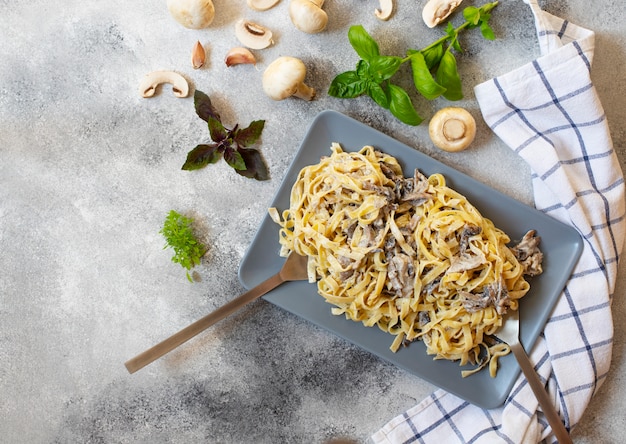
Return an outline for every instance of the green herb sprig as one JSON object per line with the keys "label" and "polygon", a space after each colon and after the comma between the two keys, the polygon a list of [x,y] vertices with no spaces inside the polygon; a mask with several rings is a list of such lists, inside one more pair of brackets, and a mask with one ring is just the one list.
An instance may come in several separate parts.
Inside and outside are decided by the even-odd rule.
{"label": "green herb sprig", "polygon": [[168,214],[160,231],[166,241],[164,248],[172,248],[175,255],[171,258],[172,262],[177,263],[187,270],[186,275],[189,281],[194,282],[189,272],[189,270],[199,264],[202,256],[206,253],[207,249],[196,237],[193,230],[192,225],[194,221],[192,218],[186,217],[173,210],[171,210]]}
{"label": "green herb sprig", "polygon": [[343,72],[334,78],[329,88],[328,95],[339,98],[354,98],[367,94],[381,107],[388,110],[402,122],[411,125],[419,125],[423,120],[417,112],[407,91],[390,81],[404,63],[410,63],[413,83],[417,91],[429,101],[441,96],[454,102],[463,98],[461,80],[458,72],[456,59],[452,50],[462,52],[458,34],[465,29],[479,28],[484,38],[488,40],[495,40],[495,34],[489,25],[490,13],[497,5],[497,1],[478,7],[470,6],[463,10],[464,23],[456,28],[449,22],[445,30],[446,35],[420,50],[409,49],[405,57],[381,55],[378,43],[369,35],[362,25],[354,25],[349,29],[348,40],[360,58],[355,70]]}
{"label": "green herb sprig", "polygon": [[213,106],[209,97],[201,91],[196,90],[194,94],[194,104],[197,115],[203,120],[207,122],[212,142],[207,144],[200,144],[190,151],[182,168],[184,170],[196,170],[217,162],[222,158],[240,175],[259,180],[269,180],[269,171],[259,151],[250,147],[256,143],[260,137],[266,121],[260,120],[253,121],[247,128],[240,128],[238,124],[231,129],[226,128],[222,123],[219,114]]}

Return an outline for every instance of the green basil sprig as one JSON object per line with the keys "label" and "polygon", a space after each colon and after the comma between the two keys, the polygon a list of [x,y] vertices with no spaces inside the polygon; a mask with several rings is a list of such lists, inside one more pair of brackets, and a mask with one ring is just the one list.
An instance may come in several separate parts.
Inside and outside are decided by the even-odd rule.
{"label": "green basil sprig", "polygon": [[430,101],[441,96],[454,102],[463,98],[462,85],[453,51],[463,52],[458,39],[460,31],[466,29],[479,28],[484,38],[488,40],[495,40],[495,34],[489,25],[490,11],[498,5],[497,1],[478,7],[470,6],[463,10],[464,23],[455,28],[451,23],[447,25],[444,36],[421,50],[409,49],[404,57],[382,55],[378,44],[367,32],[361,24],[350,27],[348,34],[349,42],[360,58],[354,70],[341,73],[334,78],[329,88],[328,95],[339,98],[355,98],[367,94],[381,107],[388,110],[402,122],[411,125],[419,125],[423,120],[417,112],[408,93],[401,87],[391,82],[391,78],[397,73],[403,64],[410,63],[413,83],[418,93]]}

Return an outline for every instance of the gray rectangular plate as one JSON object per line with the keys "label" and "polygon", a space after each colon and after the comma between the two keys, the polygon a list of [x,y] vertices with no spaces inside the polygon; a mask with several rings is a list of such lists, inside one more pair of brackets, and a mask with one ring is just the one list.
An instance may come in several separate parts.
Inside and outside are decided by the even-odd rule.
{"label": "gray rectangular plate", "polygon": [[[531,289],[521,301],[521,339],[526,349],[530,350],[544,326],[582,251],[582,238],[574,229],[451,168],[400,142],[340,113],[328,110],[316,115],[272,202],[279,212],[289,207],[290,192],[300,170],[305,166],[318,163],[321,157],[329,155],[332,142],[339,142],[345,151],[357,151],[367,144],[398,158],[406,176],[412,176],[415,167],[427,175],[439,173],[444,175],[449,186],[466,196],[482,213],[515,240],[519,240],[529,229],[535,229],[542,238],[541,248],[544,254],[544,274],[531,279]],[[389,348],[394,337],[376,327],[366,327],[359,323],[331,314],[331,307],[317,292],[316,285],[305,282],[289,282],[263,296],[266,300],[309,321],[314,323],[423,379],[483,408],[494,408],[504,403],[520,371],[512,354],[500,359],[500,366],[496,378],[491,378],[486,370],[466,378],[461,377],[462,368],[457,363],[444,360],[434,360],[427,354],[423,342],[417,341],[393,354]],[[279,255],[278,226],[266,215],[240,265],[239,278],[244,287],[251,288],[279,271],[284,261]]]}

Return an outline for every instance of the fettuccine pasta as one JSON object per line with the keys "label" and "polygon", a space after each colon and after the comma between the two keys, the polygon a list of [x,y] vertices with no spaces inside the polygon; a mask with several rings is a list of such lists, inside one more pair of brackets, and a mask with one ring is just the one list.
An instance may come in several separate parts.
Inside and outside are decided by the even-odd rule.
{"label": "fettuccine pasta", "polygon": [[[376,326],[395,336],[390,348],[395,352],[402,344],[422,339],[429,354],[435,358],[477,364],[477,368],[463,373],[470,374],[488,365],[491,375],[496,376],[497,358],[510,352],[507,344],[497,343],[489,338],[501,327],[505,311],[518,309],[518,301],[530,288],[524,277],[529,268],[517,259],[522,256],[528,262],[532,256],[509,247],[510,238],[485,217],[460,194],[448,187],[441,173],[426,177],[416,170],[413,178],[405,178],[396,158],[366,146],[358,152],[346,153],[338,144],[332,144],[330,156],[322,158],[320,163],[302,168],[291,191],[289,208],[280,213],[275,209],[269,209],[272,217],[280,226],[281,255],[286,256],[292,251],[308,257],[309,282],[317,282],[318,292],[333,306],[332,313],[371,326]],[[537,250],[531,261],[536,266],[529,274],[540,273],[540,254]]]}

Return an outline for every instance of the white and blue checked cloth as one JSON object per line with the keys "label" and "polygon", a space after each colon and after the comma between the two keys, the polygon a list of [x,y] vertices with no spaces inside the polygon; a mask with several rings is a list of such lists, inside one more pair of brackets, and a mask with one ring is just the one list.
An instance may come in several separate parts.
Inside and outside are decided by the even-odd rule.
{"label": "white and blue checked cloth", "polygon": [[[540,377],[544,381],[566,427],[571,430],[580,419],[591,399],[606,377],[610,364],[613,339],[611,304],[625,233],[625,201],[623,175],[613,148],[604,112],[590,78],[594,46],[594,33],[541,10],[535,0],[524,0],[530,7],[534,15],[542,57],[511,72],[476,86],[475,93],[485,120],[495,133],[530,165],[535,204],[538,209],[578,230],[585,242],[582,255],[530,357]],[[375,443],[523,443],[556,442],[533,393],[522,374],[501,409],[484,410],[440,389],[419,404],[393,419],[371,437]]]}

